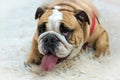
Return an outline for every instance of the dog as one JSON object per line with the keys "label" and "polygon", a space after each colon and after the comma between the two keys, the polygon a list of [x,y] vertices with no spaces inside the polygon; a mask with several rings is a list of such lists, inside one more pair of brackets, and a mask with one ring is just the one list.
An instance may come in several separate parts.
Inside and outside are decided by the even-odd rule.
{"label": "dog", "polygon": [[81,49],[86,48],[86,46],[91,47],[94,51],[95,58],[96,57],[100,57],[101,55],[105,55],[109,54],[109,39],[108,35],[106,31],[101,25],[98,19],[99,16],[97,10],[89,0],[57,0],[47,7],[39,7],[36,11],[35,15],[35,19],[38,19],[37,29],[36,29],[32,42],[32,46],[29,54],[25,62],[25,65],[40,65],[43,71],[50,71],[54,68],[56,64],[61,62],[66,59],[68,60],[74,57],[79,53]]}

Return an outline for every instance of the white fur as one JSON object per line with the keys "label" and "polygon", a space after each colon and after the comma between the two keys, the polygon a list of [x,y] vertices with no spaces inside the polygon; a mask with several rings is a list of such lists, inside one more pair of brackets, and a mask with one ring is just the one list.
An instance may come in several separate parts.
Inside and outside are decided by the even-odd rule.
{"label": "white fur", "polygon": [[54,28],[56,32],[59,32],[59,28],[60,22],[63,18],[63,14],[57,9],[60,9],[60,6],[55,6],[54,8],[56,9],[54,9],[52,14],[48,19],[47,29],[50,31],[50,30],[54,30]]}
{"label": "white fur", "polygon": [[61,57],[59,58],[63,58],[69,55],[71,51],[71,49],[67,48],[66,48],[64,44],[60,42],[60,43],[57,49],[56,50],[56,56]]}
{"label": "white fur", "polygon": [[39,40],[38,49],[41,54],[44,55],[44,52],[42,52],[46,50],[44,49],[42,44],[42,40]]}

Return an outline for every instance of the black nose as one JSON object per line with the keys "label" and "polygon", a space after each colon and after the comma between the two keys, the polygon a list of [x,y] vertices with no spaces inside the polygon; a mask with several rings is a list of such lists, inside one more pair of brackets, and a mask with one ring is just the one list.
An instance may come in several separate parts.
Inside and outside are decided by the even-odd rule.
{"label": "black nose", "polygon": [[47,52],[48,53],[53,53],[51,54],[55,53],[55,48],[57,48],[58,42],[58,38],[53,34],[48,34],[44,37],[43,42],[44,48]]}
{"label": "black nose", "polygon": [[44,40],[43,40],[45,44],[49,44],[47,45],[51,44],[55,44],[58,40],[56,36],[52,34],[47,34],[49,35],[45,36]]}

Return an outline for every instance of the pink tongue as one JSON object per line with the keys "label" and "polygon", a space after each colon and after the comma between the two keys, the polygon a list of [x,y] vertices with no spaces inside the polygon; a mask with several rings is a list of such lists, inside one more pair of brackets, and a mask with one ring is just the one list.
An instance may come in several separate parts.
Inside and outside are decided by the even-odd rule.
{"label": "pink tongue", "polygon": [[53,55],[44,55],[42,61],[41,66],[42,70],[47,71],[51,71],[55,66],[58,60],[58,57],[57,57]]}

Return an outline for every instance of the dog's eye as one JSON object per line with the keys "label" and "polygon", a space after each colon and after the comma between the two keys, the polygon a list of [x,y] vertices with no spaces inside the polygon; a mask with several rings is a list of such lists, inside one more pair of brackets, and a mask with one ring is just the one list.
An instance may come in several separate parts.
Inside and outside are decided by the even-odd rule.
{"label": "dog's eye", "polygon": [[68,27],[64,26],[63,22],[60,26],[60,30],[61,34],[65,36],[66,37],[69,35],[72,30],[71,31]]}
{"label": "dog's eye", "polygon": [[43,24],[38,26],[38,35],[39,35],[44,32],[46,31],[46,27],[44,22]]}

